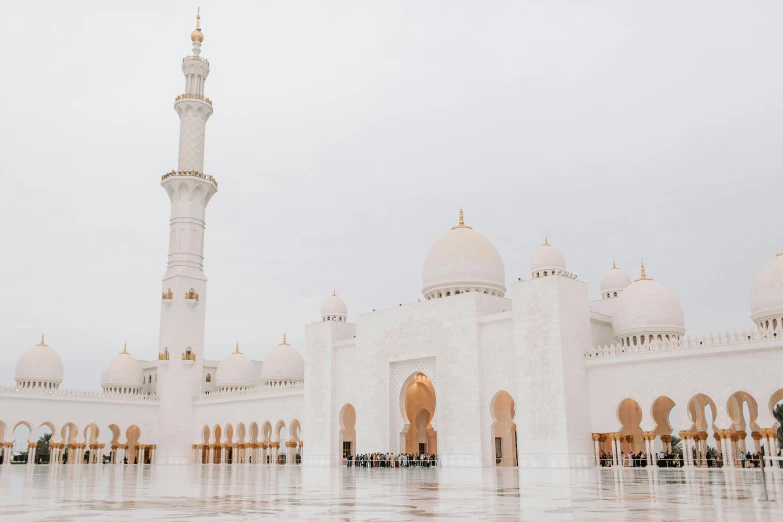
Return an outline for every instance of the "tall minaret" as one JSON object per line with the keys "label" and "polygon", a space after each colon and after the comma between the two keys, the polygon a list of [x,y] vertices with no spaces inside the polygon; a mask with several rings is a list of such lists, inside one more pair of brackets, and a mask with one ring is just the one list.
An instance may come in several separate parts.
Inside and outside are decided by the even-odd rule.
{"label": "tall minaret", "polygon": [[206,205],[217,191],[217,183],[213,177],[203,173],[206,122],[213,112],[211,101],[204,96],[204,85],[209,72],[209,62],[200,56],[203,37],[200,27],[200,12],[196,18],[196,28],[190,36],[193,43],[192,55],[182,59],[182,70],[185,77],[185,93],[176,98],[174,106],[181,120],[178,169],[163,175],[161,183],[168,195],[171,203],[168,264],[162,283],[159,347],[159,363],[157,392],[161,402],[157,439],[159,447],[158,463],[186,463],[192,461],[190,450],[192,407],[192,397],[202,392],[206,291],[207,279],[203,271],[205,220]]}

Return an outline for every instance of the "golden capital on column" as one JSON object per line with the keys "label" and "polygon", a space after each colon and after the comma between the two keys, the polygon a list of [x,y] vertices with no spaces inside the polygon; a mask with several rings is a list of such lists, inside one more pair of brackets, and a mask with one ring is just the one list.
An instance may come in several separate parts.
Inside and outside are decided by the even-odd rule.
{"label": "golden capital on column", "polygon": [[598,441],[600,440],[600,434],[598,433],[593,433],[592,436],[592,440],[597,442]]}
{"label": "golden capital on column", "polygon": [[759,440],[762,438],[760,433],[757,431],[755,431],[751,433],[751,437],[755,440]]}

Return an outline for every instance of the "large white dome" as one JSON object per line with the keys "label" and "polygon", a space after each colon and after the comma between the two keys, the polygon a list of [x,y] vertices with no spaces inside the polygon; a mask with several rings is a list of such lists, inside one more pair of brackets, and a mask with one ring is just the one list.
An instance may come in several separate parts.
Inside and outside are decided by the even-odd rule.
{"label": "large white dome", "polygon": [[667,288],[646,276],[642,264],[642,276],[623,291],[614,307],[612,323],[615,337],[619,340],[630,338],[633,343],[633,336],[638,336],[637,343],[641,343],[641,336],[645,335],[645,341],[659,336],[663,339],[674,337],[678,338],[685,333],[684,316],[682,308],[676,297]]}
{"label": "large white dome", "polygon": [[562,271],[566,269],[566,264],[564,256],[559,250],[548,243],[548,238],[545,238],[544,244],[537,248],[532,255],[530,264],[531,268],[531,274],[533,278],[554,275],[557,271]]}
{"label": "large white dome", "polygon": [[144,382],[143,371],[141,365],[135,357],[128,353],[125,345],[123,351],[113,357],[103,371],[101,379],[101,385],[105,391],[109,391],[128,390],[133,393],[138,393]]}
{"label": "large white dome", "polygon": [[460,223],[451,229],[432,246],[426,257],[422,274],[423,286],[422,293],[428,299],[443,297],[467,291],[476,291],[501,296],[505,295],[505,272],[502,259],[493,244],[484,236],[465,225],[462,210],[460,210]]}
{"label": "large white dome", "polygon": [[618,297],[622,291],[626,289],[631,283],[630,277],[613,263],[613,267],[605,273],[600,282],[600,288],[603,299],[606,299]]}
{"label": "large white dome", "polygon": [[760,322],[776,319],[780,322],[783,317],[783,254],[779,254],[764,265],[755,277],[751,285],[749,301],[752,319],[757,325],[767,327]]}
{"label": "large white dome", "polygon": [[321,308],[322,321],[332,320],[341,321],[346,321],[348,313],[347,305],[341,298],[336,295],[336,291],[332,291],[334,293],[325,300]]}
{"label": "large white dome", "polygon": [[254,377],[253,364],[244,354],[240,352],[237,344],[235,351],[224,358],[218,366],[216,373],[216,385],[218,389],[231,388],[246,388],[256,385]]}
{"label": "large white dome", "polygon": [[42,336],[40,344],[27,349],[18,360],[15,369],[15,380],[18,387],[36,387],[57,388],[61,384],[64,372],[61,358],[53,349],[46,345]]}
{"label": "large white dome", "polygon": [[304,377],[304,359],[294,348],[287,343],[284,335],[283,342],[272,350],[265,358],[263,362],[262,371],[263,379],[265,383],[272,381],[303,381]]}

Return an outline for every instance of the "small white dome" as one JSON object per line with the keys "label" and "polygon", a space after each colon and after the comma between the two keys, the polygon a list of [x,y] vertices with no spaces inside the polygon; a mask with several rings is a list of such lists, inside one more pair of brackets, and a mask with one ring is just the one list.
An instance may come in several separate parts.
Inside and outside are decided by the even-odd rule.
{"label": "small white dome", "polygon": [[264,382],[273,381],[302,381],[304,378],[304,359],[294,348],[287,343],[284,335],[283,342],[272,350],[264,359],[262,369],[262,374]]}
{"label": "small white dome", "polygon": [[779,254],[763,266],[755,277],[751,285],[749,300],[752,320],[758,325],[761,320],[783,319],[783,254]]}
{"label": "small white dome", "polygon": [[603,298],[613,298],[619,296],[621,292],[631,284],[631,279],[625,272],[620,269],[613,262],[613,267],[605,273],[600,282],[600,288]]}
{"label": "small white dome", "polygon": [[333,294],[325,300],[321,308],[322,321],[331,320],[336,320],[343,321],[347,320],[348,311],[346,303],[333,291]]}
{"label": "small white dome", "polygon": [[244,354],[240,352],[237,344],[235,351],[223,359],[217,368],[215,381],[218,389],[227,388],[245,388],[255,386],[254,372],[253,363]]}
{"label": "small white dome", "polygon": [[682,308],[679,302],[672,292],[662,285],[651,279],[647,278],[642,263],[642,276],[623,291],[614,307],[612,323],[615,337],[619,340],[629,337],[645,335],[662,336],[668,336],[678,338],[685,333],[684,316]]}
{"label": "small white dome", "polygon": [[548,238],[545,238],[544,244],[536,249],[531,257],[531,271],[532,277],[540,277],[546,275],[554,275],[555,272],[565,270],[566,266],[564,255],[559,250],[548,243]]}
{"label": "small white dome", "polygon": [[44,337],[42,336],[40,344],[27,349],[18,360],[15,369],[15,379],[17,386],[32,387],[39,387],[46,385],[57,388],[62,381],[64,372],[62,360],[58,354],[44,342]]}
{"label": "small white dome", "polygon": [[423,287],[422,292],[427,299],[446,296],[446,291],[450,294],[468,291],[477,291],[501,296],[505,295],[505,272],[502,259],[493,244],[484,236],[465,225],[461,208],[459,224],[451,229],[432,246],[426,257],[422,274]]}
{"label": "small white dome", "polygon": [[125,345],[123,351],[113,357],[103,371],[101,379],[101,386],[105,389],[120,388],[124,389],[129,388],[136,391],[143,385],[144,381],[143,371],[141,365],[135,357],[128,353]]}

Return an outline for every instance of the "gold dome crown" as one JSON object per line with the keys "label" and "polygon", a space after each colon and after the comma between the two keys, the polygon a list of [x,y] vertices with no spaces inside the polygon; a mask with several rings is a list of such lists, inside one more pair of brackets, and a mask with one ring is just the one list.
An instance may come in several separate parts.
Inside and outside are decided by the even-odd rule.
{"label": "gold dome crown", "polygon": [[195,30],[191,34],[191,41],[196,42],[202,43],[204,39],[203,35],[200,29],[200,7],[197,12],[196,22],[196,26]]}

